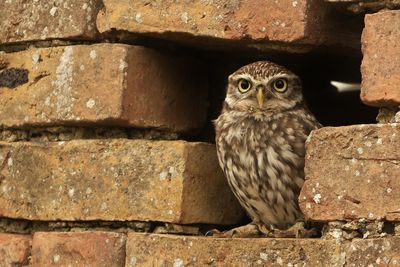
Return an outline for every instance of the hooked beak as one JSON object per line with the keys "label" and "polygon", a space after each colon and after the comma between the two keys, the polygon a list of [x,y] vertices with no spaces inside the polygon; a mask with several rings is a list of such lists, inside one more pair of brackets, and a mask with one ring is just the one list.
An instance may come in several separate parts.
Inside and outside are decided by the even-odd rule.
{"label": "hooked beak", "polygon": [[257,99],[260,110],[263,107],[264,99],[263,91],[262,88],[258,88],[257,95]]}

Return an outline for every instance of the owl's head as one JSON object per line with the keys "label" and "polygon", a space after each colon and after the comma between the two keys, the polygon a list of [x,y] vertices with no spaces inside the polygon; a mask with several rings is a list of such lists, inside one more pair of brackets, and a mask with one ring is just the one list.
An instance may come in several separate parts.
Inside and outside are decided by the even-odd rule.
{"label": "owl's head", "polygon": [[250,112],[255,111],[283,111],[292,108],[303,101],[300,79],[288,69],[268,61],[260,61],[242,67],[229,76],[228,83],[227,94],[225,100],[226,108],[242,111]]}

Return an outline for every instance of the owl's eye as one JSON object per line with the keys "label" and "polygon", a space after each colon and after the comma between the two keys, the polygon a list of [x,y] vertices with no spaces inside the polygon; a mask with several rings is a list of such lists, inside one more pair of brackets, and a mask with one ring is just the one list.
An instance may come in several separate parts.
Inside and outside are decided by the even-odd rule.
{"label": "owl's eye", "polygon": [[272,85],[274,90],[280,93],[282,93],[286,91],[288,87],[288,84],[286,79],[281,78],[276,80],[275,80]]}
{"label": "owl's eye", "polygon": [[251,86],[251,82],[245,79],[240,79],[238,83],[238,88],[241,93],[245,93],[250,90]]}

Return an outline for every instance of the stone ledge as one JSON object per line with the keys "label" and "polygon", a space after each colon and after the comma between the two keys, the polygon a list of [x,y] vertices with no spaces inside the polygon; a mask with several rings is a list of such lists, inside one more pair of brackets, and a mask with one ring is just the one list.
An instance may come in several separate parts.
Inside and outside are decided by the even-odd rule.
{"label": "stone ledge", "polygon": [[205,266],[207,265],[216,266],[302,266],[305,264],[308,266],[343,266],[345,259],[345,254],[342,253],[340,245],[336,242],[331,240],[309,239],[281,239],[259,238],[233,238],[189,237],[179,236],[150,234],[128,233],[126,255],[126,266]]}
{"label": "stone ledge", "polygon": [[123,221],[128,220],[169,222],[183,224],[197,223],[230,224],[238,223],[244,213],[232,193],[219,167],[214,145],[202,143],[190,143],[182,141],[160,141],[112,139],[110,140],[78,140],[63,142],[14,142],[10,143],[0,142],[0,174],[2,178],[0,194],[0,216],[32,220],[94,220]]}

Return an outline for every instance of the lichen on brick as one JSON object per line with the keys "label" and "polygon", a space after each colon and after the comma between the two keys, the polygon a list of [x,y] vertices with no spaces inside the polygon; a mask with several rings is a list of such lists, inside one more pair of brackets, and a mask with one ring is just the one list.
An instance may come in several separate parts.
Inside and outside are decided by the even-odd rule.
{"label": "lichen on brick", "polygon": [[73,47],[65,47],[62,55],[61,55],[59,64],[56,69],[56,79],[53,81],[54,89],[52,96],[55,101],[56,110],[58,118],[71,118],[74,104],[73,89],[72,90],[73,73],[73,63],[74,65],[73,56]]}

